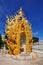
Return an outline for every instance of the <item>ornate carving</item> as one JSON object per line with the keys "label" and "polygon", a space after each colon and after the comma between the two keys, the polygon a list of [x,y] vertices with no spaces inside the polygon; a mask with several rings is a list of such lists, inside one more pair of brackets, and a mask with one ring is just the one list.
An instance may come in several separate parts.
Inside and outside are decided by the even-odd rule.
{"label": "ornate carving", "polygon": [[[22,41],[23,40],[24,39],[26,42],[26,52],[28,53],[29,52],[30,54],[31,50],[30,48],[32,48],[32,44],[27,44],[29,43],[32,43],[31,37],[32,39],[32,33],[30,29],[30,25],[28,25],[28,22],[24,16],[22,9],[21,8],[18,12],[18,14],[16,14],[16,15],[11,17],[7,17],[7,21],[6,28],[5,32],[8,37],[8,41],[6,38],[7,42],[6,40],[9,50],[9,54],[12,54],[16,55],[20,53],[20,51],[23,51],[23,47],[21,50],[20,41],[21,41],[24,43],[24,41]],[[21,40],[20,38],[21,38],[21,32],[23,34],[22,38],[23,37],[25,33],[26,36],[26,39],[24,38]],[[28,46],[30,45],[31,47]],[[21,21],[21,22],[20,23],[20,21]],[[28,32],[28,33],[27,34],[27,32]]]}

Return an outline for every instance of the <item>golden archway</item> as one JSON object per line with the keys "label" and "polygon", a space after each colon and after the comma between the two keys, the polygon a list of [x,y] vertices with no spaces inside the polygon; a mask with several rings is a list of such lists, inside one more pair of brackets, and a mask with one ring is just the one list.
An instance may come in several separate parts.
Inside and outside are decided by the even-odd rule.
{"label": "golden archway", "polygon": [[[16,55],[21,53],[21,47],[22,41],[26,46],[26,51],[24,52],[29,53],[32,51],[32,34],[31,25],[28,21],[24,16],[22,9],[19,10],[17,15],[9,18],[10,17],[6,17],[9,19],[7,19],[7,23],[5,32],[8,38],[9,39],[5,39],[7,43],[9,49],[9,53],[12,54]],[[25,48],[24,49],[25,51]]]}

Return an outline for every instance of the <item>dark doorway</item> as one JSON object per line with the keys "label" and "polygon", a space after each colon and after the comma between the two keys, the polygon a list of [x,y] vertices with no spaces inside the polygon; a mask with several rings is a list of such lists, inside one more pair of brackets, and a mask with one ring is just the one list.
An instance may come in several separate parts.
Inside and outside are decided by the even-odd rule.
{"label": "dark doorway", "polygon": [[20,38],[20,43],[21,49],[22,51],[20,52],[26,52],[26,34],[25,33],[21,33]]}

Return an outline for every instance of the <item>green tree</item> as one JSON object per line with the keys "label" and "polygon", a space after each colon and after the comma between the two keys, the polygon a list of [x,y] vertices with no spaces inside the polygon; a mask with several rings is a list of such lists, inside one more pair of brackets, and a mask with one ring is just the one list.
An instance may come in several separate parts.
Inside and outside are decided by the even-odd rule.
{"label": "green tree", "polygon": [[0,40],[2,40],[2,37],[0,33]]}
{"label": "green tree", "polygon": [[33,43],[40,41],[39,40],[39,38],[35,37],[33,37]]}
{"label": "green tree", "polygon": [[[8,47],[6,42],[5,40],[6,49],[8,49]],[[8,39],[8,37],[5,33],[5,39]]]}
{"label": "green tree", "polygon": [[4,40],[2,40],[2,35],[0,33],[0,49],[4,44],[5,43]]}

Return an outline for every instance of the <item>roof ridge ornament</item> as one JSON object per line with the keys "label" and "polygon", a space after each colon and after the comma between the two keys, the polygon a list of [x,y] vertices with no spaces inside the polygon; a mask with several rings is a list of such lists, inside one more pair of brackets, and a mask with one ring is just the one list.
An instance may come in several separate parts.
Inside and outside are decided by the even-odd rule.
{"label": "roof ridge ornament", "polygon": [[18,15],[23,16],[24,16],[24,14],[21,6],[20,8],[17,12]]}

